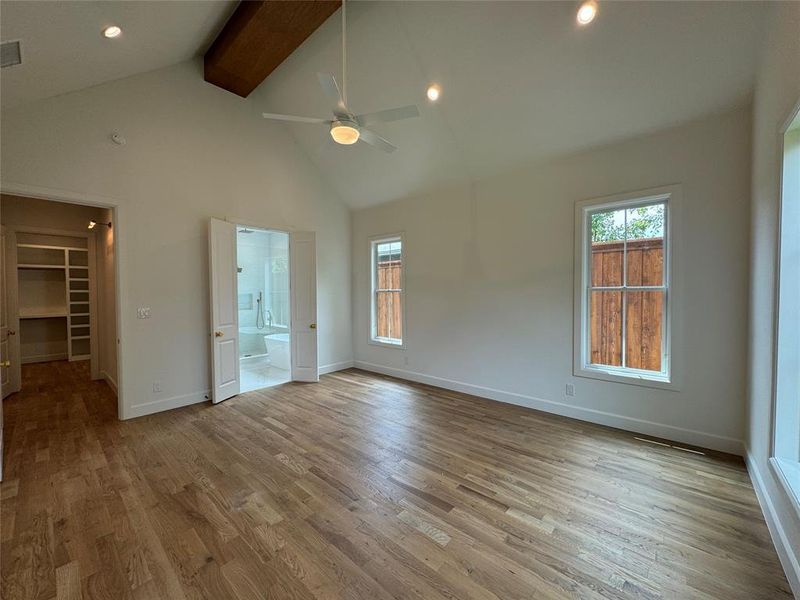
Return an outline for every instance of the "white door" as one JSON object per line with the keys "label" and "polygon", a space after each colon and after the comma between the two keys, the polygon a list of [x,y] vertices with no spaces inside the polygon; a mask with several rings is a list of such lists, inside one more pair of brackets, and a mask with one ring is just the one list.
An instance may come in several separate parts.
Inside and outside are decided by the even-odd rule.
{"label": "white door", "polygon": [[295,232],[290,234],[290,284],[291,306],[291,372],[293,381],[315,382],[319,380],[318,369],[317,342],[316,270],[316,255],[315,232]]}
{"label": "white door", "polygon": [[237,238],[236,225],[217,219],[211,219],[209,227],[210,305],[211,318],[212,374],[212,402],[217,403],[240,393],[239,368],[239,353],[237,263]]}
{"label": "white door", "polygon": [[7,296],[6,241],[5,227],[0,229],[0,390],[1,388],[0,397],[4,398],[11,393],[10,378],[11,369],[9,367],[10,359],[9,328]]}
{"label": "white door", "polygon": [[1,365],[0,372],[0,481],[2,481],[3,437],[3,403],[2,401],[5,396],[5,391],[8,387],[8,377],[9,369],[5,362],[8,355],[8,342],[7,338],[8,328],[6,294],[6,274],[5,259],[6,257],[5,246],[6,239],[4,227],[0,231],[0,361]]}

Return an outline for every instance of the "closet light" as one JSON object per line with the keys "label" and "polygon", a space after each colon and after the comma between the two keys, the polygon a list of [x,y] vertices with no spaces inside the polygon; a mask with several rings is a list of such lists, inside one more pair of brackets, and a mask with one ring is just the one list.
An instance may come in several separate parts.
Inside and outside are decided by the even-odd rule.
{"label": "closet light", "polygon": [[426,94],[430,101],[435,101],[439,98],[441,91],[440,86],[433,84],[428,87]]}
{"label": "closet light", "polygon": [[93,220],[89,220],[87,228],[91,230],[96,228],[98,224],[107,226],[110,230],[112,227],[112,222],[104,223],[99,223]]}

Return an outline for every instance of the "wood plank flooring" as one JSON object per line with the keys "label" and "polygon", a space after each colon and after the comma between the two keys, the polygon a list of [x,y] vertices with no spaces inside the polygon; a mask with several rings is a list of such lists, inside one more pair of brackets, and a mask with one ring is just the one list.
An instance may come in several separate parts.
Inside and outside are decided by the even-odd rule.
{"label": "wood plank flooring", "polygon": [[1,572],[3,600],[100,598],[117,600],[196,599],[473,599],[590,598],[771,599],[791,597],[743,464],[736,458],[700,455],[638,441],[631,434],[464,395],[351,370],[324,376],[319,384],[291,384],[239,396],[220,405],[198,405],[124,422],[116,421],[116,400],[104,383],[89,382],[86,364],[64,362],[25,366],[23,391],[5,401],[6,479],[2,484]]}

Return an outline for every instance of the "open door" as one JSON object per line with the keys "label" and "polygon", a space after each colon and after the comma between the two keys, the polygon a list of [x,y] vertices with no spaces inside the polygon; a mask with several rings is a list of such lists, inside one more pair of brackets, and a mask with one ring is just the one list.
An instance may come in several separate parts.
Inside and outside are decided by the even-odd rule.
{"label": "open door", "polygon": [[212,380],[211,401],[217,403],[240,393],[239,370],[239,344],[237,284],[237,240],[236,225],[217,219],[210,219],[209,231],[210,303],[211,323],[211,360]]}
{"label": "open door", "polygon": [[291,372],[293,381],[315,382],[319,381],[317,344],[316,267],[316,255],[315,232],[292,232],[290,236],[289,252],[290,256],[291,331]]}
{"label": "open door", "polygon": [[6,242],[5,229],[0,227],[0,481],[2,481],[3,475],[3,400],[5,396],[9,381],[8,376],[10,365],[6,362],[8,359],[8,318],[6,296],[6,267],[5,263],[6,255]]}

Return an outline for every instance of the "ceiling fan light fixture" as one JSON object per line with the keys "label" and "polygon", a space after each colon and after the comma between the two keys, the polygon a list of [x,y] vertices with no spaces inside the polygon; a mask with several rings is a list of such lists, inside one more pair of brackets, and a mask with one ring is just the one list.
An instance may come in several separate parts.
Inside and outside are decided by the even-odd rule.
{"label": "ceiling fan light fixture", "polygon": [[330,131],[330,135],[336,143],[343,145],[351,145],[356,143],[360,137],[360,132],[356,123],[348,121],[337,121],[332,122]]}

